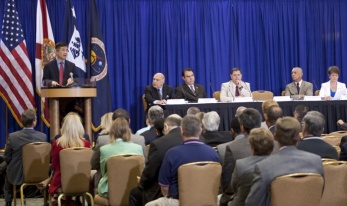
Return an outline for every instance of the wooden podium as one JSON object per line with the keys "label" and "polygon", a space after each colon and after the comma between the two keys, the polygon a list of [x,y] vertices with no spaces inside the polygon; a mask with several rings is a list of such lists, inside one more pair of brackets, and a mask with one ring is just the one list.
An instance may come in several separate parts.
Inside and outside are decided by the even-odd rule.
{"label": "wooden podium", "polygon": [[44,97],[49,98],[50,122],[50,139],[52,140],[55,136],[55,135],[59,134],[60,125],[59,103],[59,98],[78,97],[82,97],[84,100],[84,105],[85,109],[84,114],[85,125],[84,126],[86,134],[88,134],[90,138],[91,142],[93,141],[91,125],[92,120],[91,103],[91,98],[97,95],[95,87],[85,88],[77,87],[67,88],[69,87],[64,88],[48,87],[41,87],[41,96]]}

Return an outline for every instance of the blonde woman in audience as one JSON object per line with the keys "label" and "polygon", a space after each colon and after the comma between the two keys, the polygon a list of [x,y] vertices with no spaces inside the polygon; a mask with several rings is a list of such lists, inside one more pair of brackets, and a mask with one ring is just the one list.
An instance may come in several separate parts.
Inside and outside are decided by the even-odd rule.
{"label": "blonde woman in audience", "polygon": [[112,125],[110,129],[110,143],[100,148],[100,165],[102,178],[101,179],[98,186],[98,194],[104,197],[108,197],[108,181],[106,169],[106,163],[108,158],[114,155],[127,154],[136,154],[143,155],[143,151],[141,146],[135,143],[129,142],[131,136],[131,132],[130,130],[128,121],[123,117],[119,117],[113,121]]}
{"label": "blonde woman in audience", "polygon": [[64,149],[68,148],[79,147],[85,147],[90,148],[90,143],[83,138],[84,130],[80,117],[77,113],[71,112],[64,117],[64,121],[61,130],[61,137],[53,142],[51,154],[52,163],[53,175],[48,192],[53,196],[55,192],[61,185],[61,178],[60,165],[59,152]]}
{"label": "blonde woman in audience", "polygon": [[324,83],[322,83],[319,95],[322,99],[323,100],[338,100],[340,99],[342,95],[346,95],[347,93],[346,85],[344,83],[338,82],[339,74],[340,76],[340,71],[338,67],[336,66],[332,66],[328,68],[329,81]]}

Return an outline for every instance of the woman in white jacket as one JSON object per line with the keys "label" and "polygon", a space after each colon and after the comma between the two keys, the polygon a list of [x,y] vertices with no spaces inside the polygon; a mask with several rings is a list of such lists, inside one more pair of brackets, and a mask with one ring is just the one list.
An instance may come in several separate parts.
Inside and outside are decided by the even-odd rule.
{"label": "woman in white jacket", "polygon": [[328,76],[329,74],[330,81],[323,83],[322,83],[319,95],[322,99],[323,100],[339,100],[343,94],[344,95],[347,94],[347,91],[345,83],[338,82],[338,80],[340,72],[339,68],[336,66],[332,66],[328,68]]}

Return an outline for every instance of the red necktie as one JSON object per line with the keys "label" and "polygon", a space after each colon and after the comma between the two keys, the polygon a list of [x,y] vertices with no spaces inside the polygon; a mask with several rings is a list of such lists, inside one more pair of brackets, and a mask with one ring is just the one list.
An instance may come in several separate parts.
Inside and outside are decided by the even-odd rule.
{"label": "red necktie", "polygon": [[64,62],[60,62],[59,75],[59,84],[62,85],[63,85],[64,68],[63,63]]}
{"label": "red necktie", "polygon": [[235,94],[236,98],[238,96],[240,96],[239,89],[238,85],[237,87],[236,85]]}

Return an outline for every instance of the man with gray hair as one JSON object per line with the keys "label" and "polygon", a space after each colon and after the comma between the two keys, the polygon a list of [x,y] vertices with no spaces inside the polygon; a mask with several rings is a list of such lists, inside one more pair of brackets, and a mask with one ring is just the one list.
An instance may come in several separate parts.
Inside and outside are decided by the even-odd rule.
{"label": "man with gray hair", "polygon": [[187,111],[187,115],[190,115],[188,114],[193,115],[194,115],[200,112],[200,109],[197,107],[190,107]]}
{"label": "man with gray hair", "polygon": [[156,105],[154,106],[152,106],[148,111],[149,125],[150,123],[151,128],[147,131],[141,134],[140,135],[144,136],[146,145],[150,144],[153,140],[157,138],[157,135],[155,130],[154,123],[157,119],[162,118],[164,118],[164,114],[163,110],[160,106]]}
{"label": "man with gray hair", "polygon": [[323,133],[324,129],[325,122],[325,118],[323,114],[317,111],[310,111],[304,116],[303,121],[302,128],[303,138],[299,143],[297,147],[298,149],[316,154],[317,155],[321,156],[321,158],[327,158],[334,159],[338,160],[338,154],[336,149],[322,139],[321,134]]}
{"label": "man with gray hair", "polygon": [[302,80],[303,74],[303,72],[301,68],[299,67],[294,67],[292,70],[291,74],[293,81],[293,82],[287,85],[286,84],[285,94],[286,96],[303,95],[312,96],[313,94],[313,87],[312,83],[308,82]]}
{"label": "man with gray hair", "polygon": [[148,158],[139,183],[137,187],[132,190],[129,198],[130,206],[142,206],[148,202],[156,199],[162,197],[159,184],[158,183],[158,177],[160,168],[165,154],[169,149],[182,143],[182,139],[181,134],[180,127],[182,119],[178,114],[172,114],[165,119],[164,124],[164,131],[165,135],[160,138],[156,139],[150,144]]}
{"label": "man with gray hair", "polygon": [[204,143],[212,147],[214,147],[220,144],[232,141],[231,135],[229,131],[218,131],[220,122],[220,117],[217,112],[213,111],[205,113],[202,122],[205,132],[202,134],[201,139]]}
{"label": "man with gray hair", "polygon": [[146,206],[167,205],[179,205],[178,177],[178,169],[181,165],[193,162],[204,161],[210,161],[219,162],[219,158],[217,152],[212,148],[199,141],[199,137],[201,133],[202,129],[201,120],[200,122],[199,118],[193,115],[188,115],[183,118],[181,125],[181,133],[183,140],[183,144],[177,146],[167,151],[164,158],[160,169],[159,176],[159,182],[161,189],[163,197],[153,201],[146,204]]}

